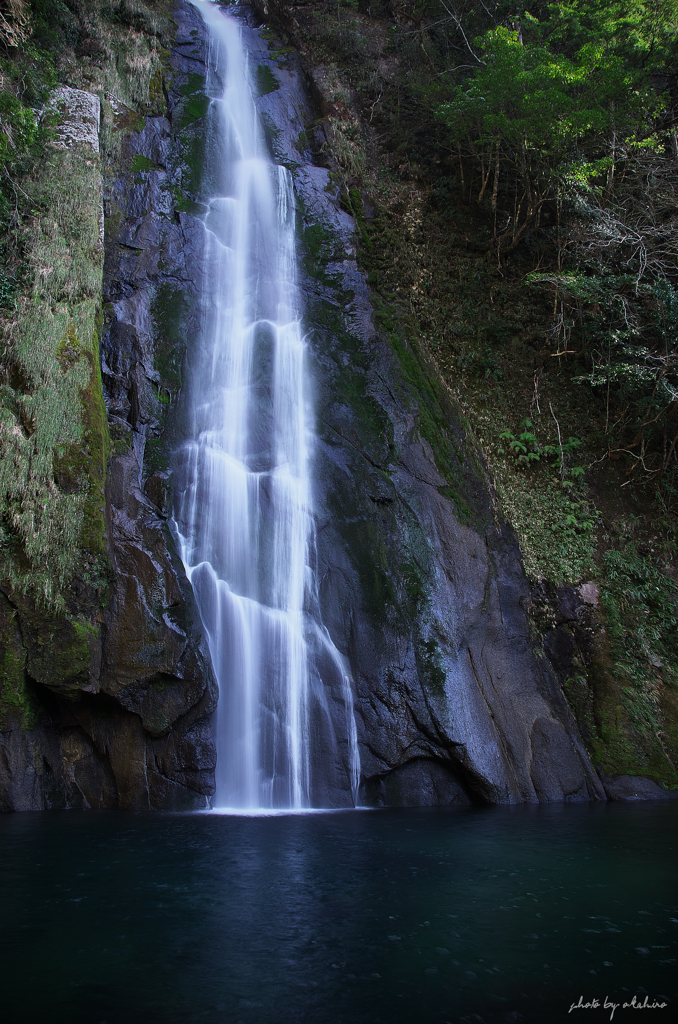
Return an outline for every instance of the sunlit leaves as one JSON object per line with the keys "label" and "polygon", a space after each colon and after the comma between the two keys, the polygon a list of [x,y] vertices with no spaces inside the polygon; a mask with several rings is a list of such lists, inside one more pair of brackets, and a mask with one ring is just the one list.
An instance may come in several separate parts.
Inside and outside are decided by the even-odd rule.
{"label": "sunlit leaves", "polygon": [[15,153],[20,153],[29,149],[35,140],[37,132],[37,124],[34,111],[22,105],[16,97],[8,93],[0,93],[0,161],[4,161]]}
{"label": "sunlit leaves", "polygon": [[656,107],[657,101],[635,71],[627,67],[620,56],[608,50],[602,42],[588,42],[571,57],[553,51],[542,43],[525,43],[517,31],[500,26],[485,34],[480,42],[483,62],[467,82],[454,88],[451,99],[440,107],[439,116],[448,124],[453,143],[472,141],[481,146],[500,142],[507,156],[515,160],[520,151],[537,151],[550,166],[574,154],[588,136],[600,136],[612,130],[626,134],[633,133],[651,105]]}

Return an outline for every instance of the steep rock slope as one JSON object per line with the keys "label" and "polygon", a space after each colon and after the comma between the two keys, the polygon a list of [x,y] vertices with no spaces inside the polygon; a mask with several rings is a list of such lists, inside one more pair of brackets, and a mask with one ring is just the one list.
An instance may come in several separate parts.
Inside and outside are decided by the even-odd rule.
{"label": "steep rock slope", "polygon": [[300,207],[306,313],[319,435],[315,459],[318,567],[322,613],[333,640],[351,664],[357,694],[364,800],[370,803],[445,803],[475,799],[489,802],[552,801],[605,798],[548,661],[533,654],[526,611],[529,591],[515,538],[495,506],[486,471],[436,376],[435,368],[404,334],[393,345],[373,325],[371,295],[355,261],[356,224],[342,208],[331,146],[323,140],[299,65],[289,56],[283,65],[259,49],[259,79],[277,83],[258,100],[274,155],[293,169]]}
{"label": "steep rock slope", "polygon": [[[195,142],[191,129],[205,108],[192,109],[196,68],[203,68],[205,53],[201,21],[189,5],[176,11],[176,20],[148,21],[175,39],[161,66],[168,92],[162,102],[140,89],[141,100],[103,88],[112,78],[104,62],[101,95],[61,86],[53,100],[58,112],[57,142],[39,179],[48,211],[29,254],[38,273],[63,275],[62,295],[44,288],[23,320],[23,338],[12,363],[18,406],[34,406],[29,430],[2,422],[15,444],[36,444],[44,464],[14,458],[19,471],[28,463],[34,490],[44,489],[44,521],[32,526],[39,558],[24,544],[25,556],[14,554],[21,539],[14,541],[2,597],[4,663],[0,773],[0,805],[9,810],[63,807],[191,808],[204,806],[212,790],[215,758],[210,719],[217,698],[190,590],[168,532],[166,459],[160,450],[144,461],[146,442],[160,447],[166,410],[179,386],[185,312],[190,308],[192,220],[174,209],[180,205],[182,175],[190,174],[184,154]],[[146,70],[153,67],[143,33],[136,32],[139,65]],[[59,254],[54,249],[50,217],[61,231]],[[103,154],[99,153],[99,105],[103,107]],[[54,592],[54,561],[65,564]],[[27,567],[44,589],[28,587]],[[99,43],[115,48],[115,31]]]}

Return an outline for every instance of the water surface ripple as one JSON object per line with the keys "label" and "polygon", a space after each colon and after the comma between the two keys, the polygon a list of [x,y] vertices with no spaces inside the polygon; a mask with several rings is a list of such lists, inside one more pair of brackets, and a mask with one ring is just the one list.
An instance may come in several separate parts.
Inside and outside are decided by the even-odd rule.
{"label": "water surface ripple", "polygon": [[609,1010],[567,1011],[580,997],[629,1001],[633,997],[668,1001],[666,1010],[615,1012],[614,1020],[675,1021],[676,969],[678,805],[631,805],[450,809],[404,809],[248,817],[208,814],[129,815],[121,812],[56,812],[8,815],[0,820],[3,993],[5,1021],[92,1024],[214,1022],[220,1024],[417,1024],[582,1021],[610,1020]]}

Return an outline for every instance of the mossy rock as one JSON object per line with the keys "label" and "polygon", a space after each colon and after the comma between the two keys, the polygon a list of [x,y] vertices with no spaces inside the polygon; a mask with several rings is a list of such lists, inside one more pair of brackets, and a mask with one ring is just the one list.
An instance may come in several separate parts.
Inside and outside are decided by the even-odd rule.
{"label": "mossy rock", "polygon": [[34,728],[36,717],[36,706],[27,688],[26,673],[26,651],[23,645],[17,612],[4,594],[0,593],[0,731],[8,728],[15,722],[27,729]]}
{"label": "mossy rock", "polygon": [[178,389],[181,385],[181,368],[186,346],[186,333],[185,329],[186,319],[191,307],[191,300],[187,292],[175,288],[164,282],[157,289],[151,305],[151,312],[155,329],[154,364],[159,374],[162,387],[172,390]]}
{"label": "mossy rock", "polygon": [[32,679],[55,692],[75,700],[84,686],[88,686],[91,666],[98,664],[98,648],[100,644],[100,626],[83,617],[49,616],[26,600],[18,599],[18,612],[26,650],[26,670]]}
{"label": "mossy rock", "polygon": [[258,98],[280,89],[280,84],[270,67],[264,64],[259,64],[256,69],[254,76],[255,91]]}

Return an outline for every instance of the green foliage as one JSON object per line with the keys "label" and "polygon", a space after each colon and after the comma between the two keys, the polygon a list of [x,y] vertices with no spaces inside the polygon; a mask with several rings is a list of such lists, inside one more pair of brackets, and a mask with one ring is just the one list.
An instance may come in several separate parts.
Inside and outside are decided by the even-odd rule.
{"label": "green foliage", "polygon": [[639,553],[635,545],[630,544],[623,550],[609,550],[603,557],[606,573],[605,600],[610,618],[610,634],[615,653],[624,666],[629,666],[631,677],[641,682],[647,677],[648,665],[663,670],[667,681],[678,687],[678,586],[654,561]]}
{"label": "green foliage", "polygon": [[[586,470],[582,467],[565,468],[565,458],[581,447],[582,442],[578,439],[571,436],[560,444],[550,444],[540,445],[536,435],[532,432],[533,422],[527,417],[521,424],[523,430],[517,437],[509,430],[502,431],[499,435],[499,439],[507,441],[509,449],[515,456],[518,464],[526,466],[544,459],[553,459],[552,466],[560,466],[562,483],[568,486],[572,486],[572,481],[581,478]],[[565,473],[570,473],[572,480],[565,480]]]}
{"label": "green foliage", "polygon": [[[675,0],[565,0],[561,2],[531,5],[538,8],[538,17],[542,20],[541,35],[564,50],[577,51],[586,46],[602,46],[609,52],[622,59],[629,68],[654,71],[671,68],[675,60],[675,47],[678,40],[678,24]],[[527,13],[525,29],[530,30],[536,21]]]}
{"label": "green foliage", "polygon": [[596,529],[600,521],[600,515],[591,501],[585,498],[574,498],[556,482],[542,478],[528,479],[524,473],[507,467],[496,470],[496,480],[503,510],[517,533],[526,572],[534,580],[548,579],[556,583],[577,583],[595,576],[595,557],[597,545]]}
{"label": "green foliage", "polygon": [[[668,105],[654,85],[659,67],[676,61],[675,3],[668,0],[634,4],[607,0],[585,3],[535,4],[539,18],[527,11],[521,18],[508,17],[508,24],[496,24],[475,40],[472,58],[455,70],[466,70],[463,82],[448,86],[446,100],[438,105],[437,115],[446,125],[454,148],[478,169],[480,177],[479,202],[490,188],[496,215],[493,244],[500,252],[514,249],[525,232],[539,226],[545,204],[562,199],[574,183],[588,187],[593,179],[611,171],[622,153],[649,146],[664,147],[672,122],[669,112],[662,122],[661,113]],[[436,85],[431,94],[438,95],[446,88]]]}
{"label": "green foliage", "polygon": [[[637,476],[665,474],[677,465],[678,450],[675,264],[678,257],[678,224],[674,199],[678,178],[675,161],[678,150],[670,97],[661,91],[678,64],[678,22],[675,0],[629,3],[622,0],[533,4],[518,19],[510,8],[498,9],[506,23],[492,26],[474,41],[474,57],[468,57],[462,82],[450,85],[446,101],[437,106],[464,167],[474,166],[479,200],[491,194],[495,228],[488,244],[501,257],[539,229],[556,244],[551,257],[558,269],[527,274],[527,284],[552,294],[554,314],[548,340],[567,361],[573,357],[583,363],[574,381],[591,386],[604,404],[610,451],[626,453]],[[531,462],[535,452],[512,447],[520,459]]]}
{"label": "green foliage", "polygon": [[24,106],[18,98],[8,93],[0,93],[0,160],[4,162],[13,156],[18,156],[29,151],[34,144],[37,134],[37,122],[35,112],[29,108]]}
{"label": "green foliage", "polygon": [[0,270],[0,308],[9,308],[13,305],[16,282],[6,274],[5,270]]}
{"label": "green foliage", "polygon": [[44,154],[45,144],[51,136],[51,117],[38,117],[38,108],[46,101],[49,91],[56,83],[53,64],[50,56],[38,50],[33,45],[25,44],[19,52],[5,58],[0,52],[0,228],[6,231],[22,212],[30,210],[30,198],[17,182]]}
{"label": "green foliage", "polygon": [[67,47],[75,48],[81,39],[82,29],[76,16],[68,4],[62,0],[31,0],[32,37],[40,48],[45,52],[57,52]]}
{"label": "green foliage", "polygon": [[[628,130],[633,130],[649,97],[646,90],[637,91],[638,84],[620,58],[594,43],[586,44],[571,59],[539,43],[525,43],[518,32],[500,26],[486,33],[481,42],[482,62],[467,85],[454,87],[451,99],[441,106],[440,115],[449,127],[454,144],[464,141],[470,133],[480,146],[500,144],[511,157],[524,160],[532,150],[548,158],[549,164],[556,164],[568,158],[588,135],[605,132],[621,116]],[[624,102],[623,115],[617,108]]]}
{"label": "green foliage", "polygon": [[[519,463],[528,464],[534,461],[539,461],[540,457],[540,453],[536,450],[537,442],[536,436],[531,432],[532,422],[527,418],[521,424],[524,428],[522,433],[516,438],[514,434],[508,430],[503,431],[499,436],[500,440],[507,440],[509,443],[509,447],[516,456]],[[532,450],[528,450],[527,445],[529,444]]]}
{"label": "green foliage", "polygon": [[108,447],[108,432],[99,371],[98,322],[103,254],[99,237],[100,189],[98,164],[70,151],[52,149],[35,173],[22,179],[23,188],[33,197],[33,216],[19,234],[25,259],[21,291],[17,295],[13,317],[2,325],[4,384],[0,392],[0,574],[18,591],[53,609],[63,610],[72,581],[82,562],[84,548],[95,554],[104,552],[103,488]]}
{"label": "green foliage", "polygon": [[493,461],[502,507],[517,533],[527,574],[535,580],[549,579],[558,583],[576,583],[596,575],[595,559],[601,516],[595,504],[587,494],[584,484],[585,467],[568,465],[569,458],[582,447],[582,441],[571,435],[558,441],[557,436],[544,442],[540,441],[538,428],[529,417],[521,421],[517,434],[507,428],[498,434],[499,444],[493,447]]}
{"label": "green foliage", "polygon": [[675,469],[678,441],[678,293],[666,278],[641,284],[626,275],[606,273],[603,266],[596,274],[552,278],[561,300],[562,311],[559,324],[566,347],[580,359],[580,372],[573,375],[573,382],[590,386],[604,406],[610,451],[626,454],[638,476],[657,476]]}

